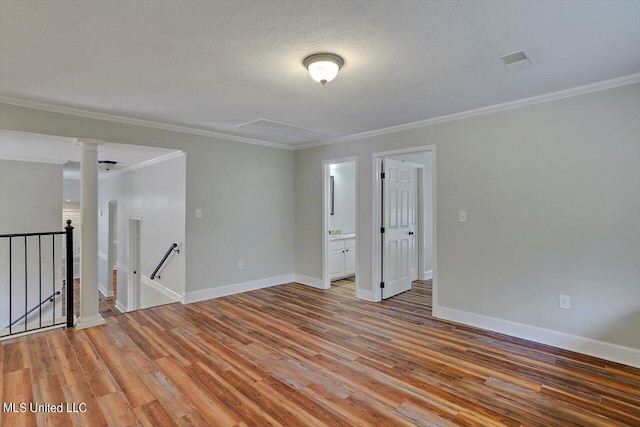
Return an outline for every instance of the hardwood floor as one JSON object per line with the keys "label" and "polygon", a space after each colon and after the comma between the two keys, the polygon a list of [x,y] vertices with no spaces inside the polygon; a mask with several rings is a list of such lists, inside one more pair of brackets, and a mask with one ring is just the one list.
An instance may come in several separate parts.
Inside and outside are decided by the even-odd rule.
{"label": "hardwood floor", "polygon": [[83,330],[52,331],[0,343],[1,402],[86,403],[86,413],[0,413],[1,426],[45,425],[78,426],[123,425],[282,426],[413,425],[493,425],[588,426],[640,425],[640,370],[594,358],[431,318],[431,284],[417,281],[411,291],[379,304],[355,299],[352,281],[335,281],[331,290],[322,291],[294,283],[189,305],[171,304],[107,318],[106,325]]}

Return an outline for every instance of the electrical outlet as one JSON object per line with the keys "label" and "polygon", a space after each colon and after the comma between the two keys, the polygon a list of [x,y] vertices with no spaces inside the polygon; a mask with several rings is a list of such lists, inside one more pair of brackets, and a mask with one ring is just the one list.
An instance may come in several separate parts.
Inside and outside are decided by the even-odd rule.
{"label": "electrical outlet", "polygon": [[461,222],[462,223],[467,221],[467,212],[464,210],[460,210],[459,213],[459,222]]}
{"label": "electrical outlet", "polygon": [[567,309],[567,310],[571,309],[571,305],[570,296],[566,295],[560,295],[559,298],[559,308],[563,309]]}
{"label": "electrical outlet", "polygon": [[238,263],[238,267],[239,269],[243,269],[244,267],[244,260],[239,260]]}

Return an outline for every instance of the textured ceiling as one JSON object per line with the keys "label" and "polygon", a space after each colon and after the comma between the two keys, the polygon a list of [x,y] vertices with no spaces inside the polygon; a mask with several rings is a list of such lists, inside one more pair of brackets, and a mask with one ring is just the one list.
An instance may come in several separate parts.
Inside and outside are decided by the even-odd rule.
{"label": "textured ceiling", "polygon": [[[336,137],[398,125],[538,95],[640,72],[640,1],[256,1],[25,1],[1,0],[0,5],[0,95],[216,131],[292,145],[305,144],[310,139],[285,137],[279,133],[237,126],[263,118]],[[344,57],[345,64],[337,79],[324,87],[311,80],[301,63],[307,54],[330,51]],[[498,58],[525,48],[537,63],[533,67],[509,73]]]}

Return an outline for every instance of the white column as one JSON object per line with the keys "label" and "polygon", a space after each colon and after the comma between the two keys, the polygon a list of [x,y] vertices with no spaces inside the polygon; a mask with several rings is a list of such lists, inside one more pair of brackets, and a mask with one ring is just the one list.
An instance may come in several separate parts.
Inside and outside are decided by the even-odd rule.
{"label": "white column", "polygon": [[81,166],[81,264],[80,287],[80,311],[76,328],[81,329],[106,323],[99,312],[98,267],[98,177],[97,172],[98,148],[104,141],[78,138],[82,149]]}

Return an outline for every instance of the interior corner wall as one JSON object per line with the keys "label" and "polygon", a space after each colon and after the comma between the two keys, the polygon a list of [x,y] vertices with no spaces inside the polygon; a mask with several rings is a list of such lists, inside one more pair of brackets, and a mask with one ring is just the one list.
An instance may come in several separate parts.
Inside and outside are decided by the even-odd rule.
{"label": "interior corner wall", "polygon": [[[129,217],[141,218],[141,269],[140,276],[149,279],[156,266],[172,243],[177,243],[181,253],[173,253],[154,280],[159,285],[182,297],[185,291],[185,261],[187,254],[185,247],[185,192],[186,160],[184,154],[170,159],[141,168],[111,176],[107,174],[99,180],[99,196],[98,200],[99,218],[99,282],[105,288],[112,270],[107,263],[108,253],[109,201],[117,201],[117,248],[116,261],[118,266],[117,299],[123,305],[128,306],[128,241]],[[175,301],[147,289],[148,298],[142,297],[142,307]]]}
{"label": "interior corner wall", "polygon": [[[112,142],[182,150],[186,155],[186,294],[195,293],[203,298],[214,294],[222,288],[248,282],[273,283],[285,276],[292,277],[295,260],[292,228],[295,221],[294,196],[294,167],[295,155],[293,151],[250,144],[225,139],[95,119],[4,104],[0,104],[0,128],[4,129],[61,136],[90,138]],[[202,218],[197,219],[194,214],[196,209],[202,209]],[[244,259],[244,269],[238,269],[238,259]]]}
{"label": "interior corner wall", "polygon": [[[599,341],[640,350],[640,160],[640,83],[519,108],[341,143],[296,151],[296,274],[319,278],[322,270],[322,160],[358,155],[358,245],[359,281],[363,290],[372,290],[372,153],[404,148],[436,145],[437,243],[438,306],[473,314]],[[560,310],[558,302],[560,293],[572,296],[572,310]],[[458,210],[467,210],[467,223],[458,223]]]}

